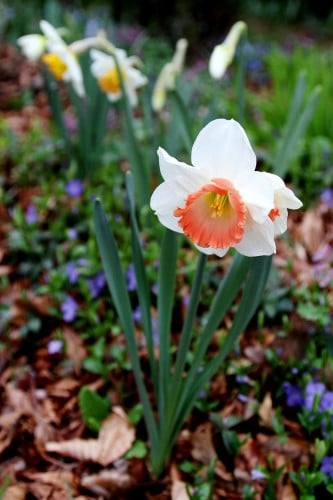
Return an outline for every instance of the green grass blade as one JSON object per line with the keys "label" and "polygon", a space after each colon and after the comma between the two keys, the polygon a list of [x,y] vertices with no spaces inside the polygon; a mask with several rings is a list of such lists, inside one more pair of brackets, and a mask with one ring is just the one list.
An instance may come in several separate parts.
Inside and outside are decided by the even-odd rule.
{"label": "green grass blade", "polygon": [[271,266],[272,256],[263,256],[261,257],[252,257],[251,261],[249,275],[244,288],[241,300],[239,305],[231,328],[220,351],[211,361],[207,363],[201,373],[197,373],[197,377],[193,379],[185,398],[175,418],[175,424],[171,435],[179,433],[184,421],[192,409],[200,391],[211,379],[221,366],[223,362],[234,346],[239,336],[245,329],[256,311],[261,299],[268,277]]}
{"label": "green grass blade", "polygon": [[174,302],[174,297],[177,265],[178,243],[178,234],[166,228],[162,242],[159,268],[158,283],[158,290],[157,311],[158,317],[157,321],[158,327],[159,351],[159,381],[158,406],[160,421],[160,429],[163,429],[164,423],[166,416],[166,399],[167,399],[171,365],[170,362],[170,335],[172,314]]}
{"label": "green grass blade", "polygon": [[155,361],[153,335],[151,316],[151,306],[150,293],[142,251],[135,209],[134,189],[132,173],[127,172],[126,177],[126,186],[128,197],[130,213],[130,218],[132,242],[133,262],[135,272],[137,287],[137,292],[140,306],[143,330],[146,339],[151,371],[155,393],[157,393],[158,384],[156,360]]}
{"label": "green grass blade", "polygon": [[156,423],[154,419],[147,391],[143,380],[136,342],[132,311],[124,276],[122,271],[117,244],[112,233],[102,206],[100,200],[96,199],[94,203],[94,222],[97,241],[109,289],[121,323],[126,338],[127,346],[141,402],[143,406],[143,410],[152,449],[157,446],[157,432]]}

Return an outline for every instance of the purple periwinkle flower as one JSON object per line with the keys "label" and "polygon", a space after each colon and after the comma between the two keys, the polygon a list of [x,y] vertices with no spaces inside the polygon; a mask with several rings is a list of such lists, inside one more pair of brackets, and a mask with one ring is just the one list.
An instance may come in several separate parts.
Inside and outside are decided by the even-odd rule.
{"label": "purple periwinkle flower", "polygon": [[132,291],[136,290],[137,285],[134,267],[134,265],[130,263],[127,269],[126,276],[127,287],[128,291]]}
{"label": "purple periwinkle flower", "polygon": [[333,478],[333,456],[327,456],[322,460],[320,469],[321,471],[322,472],[328,475],[332,480]]}
{"label": "purple periwinkle flower", "polygon": [[326,391],[322,396],[320,403],[319,409],[322,411],[324,411],[333,410],[333,391]]}
{"label": "purple periwinkle flower", "polygon": [[76,262],[72,261],[71,261],[66,264],[66,274],[68,278],[70,284],[75,284],[77,281],[79,274],[79,270],[76,264]]}
{"label": "purple periwinkle flower", "polygon": [[77,197],[82,195],[83,191],[83,182],[79,179],[72,179],[67,182],[66,187],[65,189],[68,195],[72,197]]}
{"label": "purple periwinkle flower", "polygon": [[67,322],[71,322],[76,318],[78,309],[78,305],[76,301],[70,296],[68,295],[65,299],[61,304],[61,311],[63,316],[63,320]]}
{"label": "purple periwinkle flower", "polygon": [[106,279],[103,271],[99,271],[95,276],[88,278],[87,279],[87,284],[91,295],[94,299],[98,297],[101,293],[105,285],[106,281]]}
{"label": "purple periwinkle flower", "polygon": [[251,478],[254,480],[259,480],[266,479],[267,477],[265,473],[258,469],[252,469],[251,472]]}
{"label": "purple periwinkle flower", "polygon": [[36,207],[34,204],[29,204],[27,208],[26,207],[25,218],[27,223],[30,224],[36,223],[38,219],[38,215]]}
{"label": "purple periwinkle flower", "polygon": [[321,196],[320,197],[322,202],[328,206],[329,208],[333,208],[333,189],[331,188],[326,188],[321,192]]}
{"label": "purple periwinkle flower", "polygon": [[305,408],[312,411],[315,400],[316,396],[317,397],[321,398],[326,388],[324,384],[320,382],[312,382],[314,381],[307,383],[305,390]]}
{"label": "purple periwinkle flower", "polygon": [[283,385],[283,390],[286,396],[286,403],[288,407],[302,406],[304,402],[302,394],[301,389],[298,385],[293,385],[289,382],[285,382]]}
{"label": "purple periwinkle flower", "polygon": [[47,349],[49,354],[54,355],[52,354],[57,354],[61,352],[63,348],[63,341],[59,339],[54,339],[50,341],[49,341],[47,345]]}
{"label": "purple periwinkle flower", "polygon": [[70,228],[68,229],[67,230],[67,235],[70,240],[74,240],[78,237],[77,236],[78,233],[76,228]]}

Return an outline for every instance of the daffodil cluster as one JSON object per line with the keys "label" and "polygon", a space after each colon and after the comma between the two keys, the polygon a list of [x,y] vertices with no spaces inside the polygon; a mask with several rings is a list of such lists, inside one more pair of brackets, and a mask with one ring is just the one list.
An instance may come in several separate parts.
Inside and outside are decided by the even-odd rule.
{"label": "daffodil cluster", "polygon": [[96,36],[75,41],[68,45],[59,34],[60,30],[55,29],[47,20],[43,20],[39,23],[42,34],[31,34],[20,37],[17,42],[25,56],[32,61],[42,60],[56,80],[70,82],[78,96],[85,97],[84,79],[78,56],[83,52],[89,50],[92,59],[91,72],[96,79],[100,88],[112,102],[120,99],[122,92],[120,77],[122,80],[127,97],[131,106],[135,106],[137,102],[136,89],[147,83],[147,78],[136,68],[140,63],[139,59],[134,56],[128,57],[126,51],[117,48],[107,40],[104,32],[99,32]]}
{"label": "daffodil cluster", "polygon": [[162,224],[174,231],[185,234],[199,250],[206,254],[215,254],[221,257],[232,247],[245,256],[272,255],[276,250],[274,236],[287,230],[288,209],[296,209],[302,206],[301,202],[277,175],[269,173],[256,171],[256,157],[245,132],[241,125],[234,120],[218,119],[211,122],[202,129],[194,142],[191,156],[193,166],[179,161],[171,156],[161,147],[158,151],[160,169],[164,182],[157,187],[151,198],[151,206]]}

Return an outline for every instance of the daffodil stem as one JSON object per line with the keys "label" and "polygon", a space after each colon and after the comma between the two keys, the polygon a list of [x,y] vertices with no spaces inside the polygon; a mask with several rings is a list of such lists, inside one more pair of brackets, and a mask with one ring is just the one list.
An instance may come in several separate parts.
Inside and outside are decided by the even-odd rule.
{"label": "daffodil stem", "polygon": [[170,334],[176,276],[178,247],[178,234],[168,229],[166,229],[162,243],[158,283],[158,301],[157,305],[158,315],[159,362],[159,379],[157,399],[159,415],[159,426],[160,430],[164,428],[165,424],[167,399],[169,387],[170,369]]}
{"label": "daffodil stem", "polygon": [[173,418],[183,384],[183,373],[187,358],[188,351],[192,340],[194,324],[203,281],[203,276],[207,260],[207,255],[200,253],[194,279],[191,290],[190,300],[186,314],[184,324],[181,333],[174,368],[171,379],[167,401],[168,401],[167,407],[166,428],[168,430],[172,422]]}
{"label": "daffodil stem", "polygon": [[127,139],[129,157],[135,183],[136,193],[136,197],[139,208],[149,204],[150,194],[150,180],[141,152],[134,129],[134,117],[129,103],[123,78],[116,55],[113,55],[117,72],[121,88],[122,94],[121,102],[124,115],[125,135]]}
{"label": "daffodil stem", "polygon": [[245,72],[246,66],[245,47],[247,38],[245,32],[241,36],[238,47],[238,61],[236,73],[236,91],[237,115],[237,119],[241,124],[244,118],[245,100]]}
{"label": "daffodil stem", "polygon": [[186,147],[190,152],[193,142],[193,136],[192,125],[189,117],[188,110],[181,95],[180,94],[177,88],[176,88],[170,92],[173,102],[176,111],[182,122],[183,126],[183,134]]}

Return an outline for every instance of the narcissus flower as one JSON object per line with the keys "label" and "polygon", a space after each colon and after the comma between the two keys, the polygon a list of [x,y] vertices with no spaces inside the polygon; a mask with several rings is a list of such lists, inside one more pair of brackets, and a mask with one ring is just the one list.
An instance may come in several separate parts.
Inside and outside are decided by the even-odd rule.
{"label": "narcissus flower", "polygon": [[164,65],[157,79],[153,90],[152,99],[152,106],[154,111],[160,111],[163,107],[165,103],[167,92],[175,88],[176,80],[183,68],[185,56],[188,44],[187,39],[181,39],[177,41],[175,53],[171,61]]}
{"label": "narcissus flower", "polygon": [[121,85],[115,61],[115,57],[118,63],[125,90],[131,106],[137,105],[137,94],[136,90],[147,83],[147,78],[135,67],[139,62],[138,58],[134,56],[128,57],[125,50],[119,49],[115,49],[112,56],[107,53],[94,49],[90,52],[93,61],[91,67],[91,71],[96,78],[102,91],[106,93],[109,100],[112,102],[119,100],[122,94],[121,89]]}
{"label": "narcissus flower", "polygon": [[214,48],[210,58],[209,65],[209,71],[211,75],[214,79],[220,79],[224,74],[226,70],[233,60],[238,43],[242,34],[246,31],[247,27],[243,21],[238,21],[233,25],[224,42],[218,45]]}
{"label": "narcissus flower", "polygon": [[156,188],[151,198],[151,207],[155,212],[161,223],[170,229],[187,235],[199,250],[207,254],[215,254],[221,257],[226,254],[230,247],[234,247],[239,253],[248,256],[271,255],[276,251],[274,237],[275,233],[285,231],[286,209],[300,207],[301,203],[276,175],[272,177],[265,173],[255,171],[256,157],[244,130],[239,123],[233,120],[218,119],[211,122],[203,128],[195,140],[192,150],[192,166],[174,159],[162,148],[158,149],[160,169],[164,182]]}
{"label": "narcissus flower", "polygon": [[49,70],[56,79],[61,81],[71,82],[76,93],[81,97],[85,95],[82,72],[75,53],[70,46],[65,43],[55,28],[51,24],[44,20],[43,19],[40,23],[41,30],[46,38],[46,47],[47,53],[43,54],[41,57],[42,62],[47,66]]}

